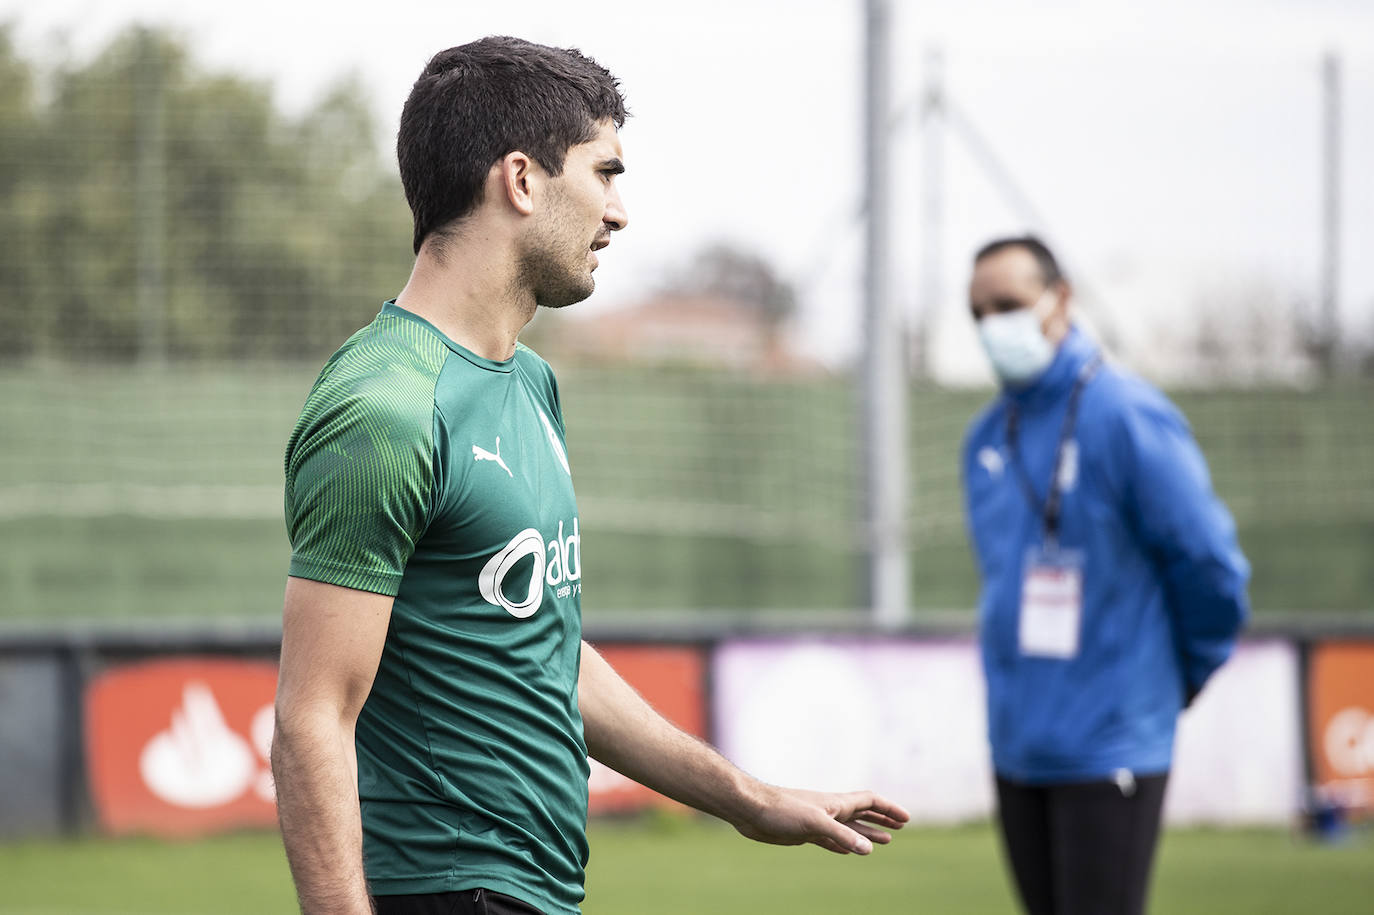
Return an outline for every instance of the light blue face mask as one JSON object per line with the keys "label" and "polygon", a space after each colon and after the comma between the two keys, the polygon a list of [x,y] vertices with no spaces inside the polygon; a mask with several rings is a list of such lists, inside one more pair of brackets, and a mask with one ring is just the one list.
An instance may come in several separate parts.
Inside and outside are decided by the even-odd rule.
{"label": "light blue face mask", "polygon": [[1055,355],[1055,348],[1044,335],[1041,329],[1040,305],[1050,289],[1032,306],[1004,313],[987,315],[978,321],[978,334],[995,373],[1004,385],[1021,386],[1031,382],[1048,368]]}

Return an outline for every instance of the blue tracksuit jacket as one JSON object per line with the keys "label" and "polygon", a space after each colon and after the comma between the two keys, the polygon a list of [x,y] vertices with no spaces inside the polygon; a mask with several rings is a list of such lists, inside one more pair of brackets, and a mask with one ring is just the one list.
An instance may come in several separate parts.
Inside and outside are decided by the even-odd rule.
{"label": "blue tracksuit jacket", "polygon": [[1076,472],[1066,471],[1059,544],[1083,552],[1083,607],[1078,654],[1070,660],[1021,656],[1017,630],[1025,553],[1042,539],[1042,516],[1025,495],[1007,445],[1008,408],[1013,401],[1018,409],[1018,451],[1035,493],[1043,504],[1071,390],[1083,366],[1097,355],[1097,346],[1075,327],[1061,345],[1050,368],[1028,387],[1007,390],[972,422],[965,441],[962,466],[969,534],[982,582],[979,613],[981,646],[987,685],[988,722],[994,769],[1003,777],[1031,784],[1100,779],[1124,769],[1147,776],[1170,769],[1177,714],[1230,654],[1247,612],[1248,565],[1237,544],[1233,520],[1212,490],[1206,464],[1181,413],[1154,386],[1106,364],[1083,389],[1073,436],[1077,451]]}

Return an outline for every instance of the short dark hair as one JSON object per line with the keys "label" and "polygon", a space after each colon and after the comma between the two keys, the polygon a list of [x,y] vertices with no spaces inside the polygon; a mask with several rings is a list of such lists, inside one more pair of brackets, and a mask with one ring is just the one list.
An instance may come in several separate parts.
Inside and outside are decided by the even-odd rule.
{"label": "short dark hair", "polygon": [[999,238],[984,245],[974,256],[974,265],[985,259],[1007,249],[1018,248],[1025,250],[1034,257],[1041,271],[1043,282],[1048,286],[1066,279],[1055,257],[1048,247],[1038,237],[1027,235]]}
{"label": "short dark hair", "polygon": [[401,181],[414,218],[413,246],[417,255],[425,237],[470,213],[481,202],[484,183],[490,167],[511,151],[525,151],[551,175],[560,175],[568,149],[595,138],[598,123],[609,118],[619,130],[629,114],[615,76],[578,50],[553,48],[510,37],[493,36],[440,52],[429,60],[413,87],[402,111],[397,143]]}

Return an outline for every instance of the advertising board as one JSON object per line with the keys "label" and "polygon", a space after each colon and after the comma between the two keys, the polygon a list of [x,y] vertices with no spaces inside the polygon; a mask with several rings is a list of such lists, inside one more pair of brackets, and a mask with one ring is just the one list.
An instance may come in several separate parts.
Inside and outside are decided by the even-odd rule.
{"label": "advertising board", "polygon": [[[977,648],[972,640],[919,642],[895,640],[780,638],[724,642],[714,655],[713,715],[721,748],[734,762],[765,780],[781,784],[830,789],[871,787],[906,805],[917,822],[934,823],[987,818],[993,810],[983,679]],[[1181,719],[1165,814],[1169,823],[1289,823],[1300,799],[1302,777],[1296,649],[1286,641],[1245,642]]]}
{"label": "advertising board", "polygon": [[713,704],[716,732],[722,752],[745,770],[773,784],[832,790],[872,788],[901,802],[919,822],[951,822],[988,817],[992,803],[992,780],[986,737],[984,687],[975,644],[970,640],[919,642],[880,638],[739,640],[722,643],[714,654]]}
{"label": "advertising board", "polygon": [[[93,678],[85,692],[85,751],[88,783],[97,820],[103,830],[115,834],[139,833],[163,836],[189,836],[247,827],[275,826],[275,797],[269,763],[277,669],[273,663],[220,658],[174,657],[114,667]],[[694,736],[706,737],[703,652],[690,647],[621,644],[605,646],[603,653],[624,678],[661,713]],[[593,761],[589,789],[593,813],[627,812],[672,802]]]}
{"label": "advertising board", "polygon": [[[705,688],[705,657],[702,651],[692,647],[637,644],[608,644],[597,647],[603,656],[656,710],[688,733],[704,739],[707,735]],[[624,813],[655,806],[673,806],[672,802],[593,760],[591,766],[589,806],[592,814]]]}
{"label": "advertising board", "polygon": [[87,685],[85,697],[85,744],[88,780],[96,816],[103,829],[114,834],[141,833],[165,836],[189,836],[236,828],[275,825],[275,796],[269,765],[277,666],[271,662],[203,657],[175,657],[120,666],[101,673]]}
{"label": "advertising board", "polygon": [[1241,642],[1231,659],[1214,675],[1195,702],[1179,719],[1173,767],[1165,803],[1165,820],[1172,824],[1289,824],[1301,800],[1302,776],[1298,652],[1292,643],[1278,639]]}
{"label": "advertising board", "polygon": [[1367,817],[1374,813],[1374,640],[1325,642],[1312,646],[1308,669],[1308,742],[1314,784],[1324,801],[1338,806],[1352,817]]}

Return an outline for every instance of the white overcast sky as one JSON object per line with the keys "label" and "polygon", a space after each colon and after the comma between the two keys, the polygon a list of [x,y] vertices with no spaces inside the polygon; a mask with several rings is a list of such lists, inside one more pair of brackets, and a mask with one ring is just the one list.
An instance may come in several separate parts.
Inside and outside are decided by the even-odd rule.
{"label": "white overcast sky", "polygon": [[[1374,1],[1355,0],[1155,0],[1147,3],[989,0],[893,0],[893,91],[897,108],[922,91],[926,48],[942,47],[946,87],[1045,219],[1047,235],[1077,276],[1097,290],[1130,358],[1149,370],[1179,330],[1229,291],[1276,289],[1284,298],[1316,299],[1321,259],[1321,55],[1331,49],[1342,56],[1344,89],[1342,319],[1348,334],[1374,335],[1374,168],[1374,84]],[[433,51],[498,32],[583,49],[619,75],[634,116],[622,133],[629,171],[621,180],[632,223],[604,258],[590,311],[633,299],[700,245],[722,238],[756,249],[805,288],[801,340],[808,349],[836,362],[858,346],[860,229],[852,215],[861,187],[861,0],[710,0],[600,4],[537,0],[506,4],[404,0],[364,4],[278,0],[0,0],[0,21],[14,21],[25,52],[86,55],[133,21],[176,27],[205,66],[271,79],[285,108],[298,111],[344,72],[359,73],[390,131],[414,77]],[[943,375],[981,377],[962,302],[970,252],[993,235],[1025,229],[1029,223],[995,188],[954,134],[944,139],[942,266],[934,329]],[[918,303],[922,142],[911,121],[895,137],[896,294],[905,309]]]}

